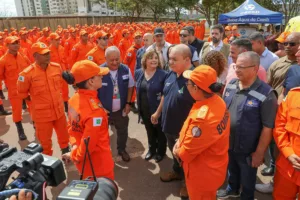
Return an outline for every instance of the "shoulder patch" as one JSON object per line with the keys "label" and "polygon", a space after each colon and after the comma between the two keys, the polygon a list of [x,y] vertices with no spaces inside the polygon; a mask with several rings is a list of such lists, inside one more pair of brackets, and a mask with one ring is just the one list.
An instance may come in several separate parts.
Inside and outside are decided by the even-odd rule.
{"label": "shoulder patch", "polygon": [[93,119],[93,125],[94,127],[98,127],[102,125],[102,117],[96,117],[94,118]]}
{"label": "shoulder patch", "polygon": [[202,133],[202,131],[198,126],[194,126],[191,131],[192,131],[192,136],[196,138],[200,137]]}
{"label": "shoulder patch", "polygon": [[92,98],[90,98],[89,102],[92,109],[92,110],[96,110],[100,108],[101,108],[101,103],[100,105],[96,103],[96,101]]}
{"label": "shoulder patch", "polygon": [[25,81],[25,77],[21,75],[20,76],[19,74],[18,81],[23,82]]}
{"label": "shoulder patch", "polygon": [[33,66],[31,64],[30,66],[24,69],[23,72],[26,73],[30,72],[33,68]]}
{"label": "shoulder patch", "polygon": [[203,105],[199,110],[197,116],[197,118],[201,119],[205,119],[205,118],[207,115],[209,108],[207,105]]}
{"label": "shoulder patch", "polygon": [[75,51],[77,49],[74,47],[73,46],[72,51]]}
{"label": "shoulder patch", "polygon": [[87,59],[91,61],[93,61],[93,56],[88,56]]}
{"label": "shoulder patch", "polygon": [[127,56],[131,56],[133,55],[129,52],[128,54],[127,52]]}

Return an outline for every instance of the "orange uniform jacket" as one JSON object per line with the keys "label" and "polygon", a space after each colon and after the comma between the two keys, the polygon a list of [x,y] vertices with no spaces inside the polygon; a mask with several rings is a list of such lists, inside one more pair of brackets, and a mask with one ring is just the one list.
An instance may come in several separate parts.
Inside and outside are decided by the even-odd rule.
{"label": "orange uniform jacket", "polygon": [[283,176],[288,180],[295,183],[296,185],[300,186],[300,172],[294,169],[291,163],[287,159],[290,155],[295,154],[300,157],[300,109],[299,105],[300,93],[300,88],[295,88],[290,90],[285,100],[283,100],[278,110],[275,123],[275,128],[273,129],[273,133],[274,139],[279,149],[280,153],[277,159],[276,166],[276,170],[278,170],[282,176]]}
{"label": "orange uniform jacket", "polygon": [[71,65],[72,67],[74,63],[78,61],[80,61],[86,59],[86,55],[89,51],[93,49],[93,45],[89,42],[86,44],[84,44],[80,42],[79,42],[72,48],[71,55]]}
{"label": "orange uniform jacket", "polygon": [[180,145],[179,156],[182,161],[185,174],[188,192],[191,200],[196,199],[199,191],[216,191],[223,183],[225,179],[228,161],[229,138],[230,130],[230,118],[224,102],[218,95],[214,95],[214,96],[203,101],[197,101],[193,106],[180,132],[179,145]]}
{"label": "orange uniform jacket", "polygon": [[120,42],[118,47],[120,51],[121,55],[121,60],[123,63],[127,50],[130,48],[131,44],[129,39],[127,39],[123,38]]}
{"label": "orange uniform jacket", "polygon": [[62,70],[60,65],[56,63],[50,62],[48,66],[45,70],[35,63],[28,67],[20,73],[17,84],[18,88],[19,95],[25,98],[30,94],[32,106],[31,110],[32,120],[36,122],[46,122],[53,121],[58,119],[64,115],[64,106],[62,97],[61,92],[62,74]]}
{"label": "orange uniform jacket", "polygon": [[123,63],[129,67],[133,76],[134,76],[135,67],[136,61],[136,54],[139,48],[140,50],[141,46],[142,45],[137,45],[135,44],[128,49],[124,59],[124,62]]}
{"label": "orange uniform jacket", "polygon": [[51,54],[50,61],[53,62],[57,63],[61,65],[63,71],[67,71],[66,58],[64,54],[64,49],[60,44],[57,49],[55,46],[51,45],[49,47],[50,51],[51,49]]}
{"label": "orange uniform jacket", "polygon": [[64,50],[65,56],[67,59],[66,61],[68,65],[69,70],[72,67],[71,62],[71,50],[72,50],[74,45],[77,43],[77,39],[72,37],[68,38],[70,39],[67,39],[64,45]]}
{"label": "orange uniform jacket", "polygon": [[[79,162],[76,166],[81,173],[84,156],[86,150],[84,142],[84,138],[90,137],[89,147],[89,151],[95,172],[96,177],[100,177],[104,176],[114,180],[114,163],[112,158],[112,154],[110,148],[110,143],[108,127],[108,118],[105,110],[103,109],[99,100],[97,97],[97,91],[85,90],[79,89],[78,93],[75,94],[69,101],[69,111],[68,115],[69,119],[68,131],[70,136],[70,143],[73,147],[75,144],[78,148],[73,149],[71,153],[71,160]],[[83,176],[85,178],[92,175],[92,173],[88,159],[86,157],[86,161],[85,170]]]}
{"label": "orange uniform jacket", "polygon": [[0,63],[0,80],[4,80],[5,83],[8,88],[8,97],[11,98],[19,98],[19,97],[17,89],[17,82],[19,73],[31,64],[28,58],[20,53],[19,54],[18,52],[16,57],[10,53],[6,52],[2,58],[1,56]]}
{"label": "orange uniform jacket", "polygon": [[20,40],[20,43],[21,49],[22,47],[25,52],[26,50],[26,54],[24,51],[23,53],[28,57],[31,62],[34,62],[34,59],[32,53],[31,55],[31,50],[32,42],[28,39],[27,38],[24,42],[24,40]]}
{"label": "orange uniform jacket", "polygon": [[37,41],[37,42],[41,42],[47,45],[49,45],[50,39],[47,37],[44,36],[40,37]]}
{"label": "orange uniform jacket", "polygon": [[105,49],[100,48],[102,47],[97,46],[95,47],[87,53],[86,58],[86,59],[90,60],[94,62],[98,65],[100,65],[104,63],[105,63]]}

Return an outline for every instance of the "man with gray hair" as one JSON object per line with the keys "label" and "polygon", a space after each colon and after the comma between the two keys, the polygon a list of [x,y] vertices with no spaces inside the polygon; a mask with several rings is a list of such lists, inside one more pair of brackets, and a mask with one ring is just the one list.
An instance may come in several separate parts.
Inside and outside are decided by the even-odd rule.
{"label": "man with gray hair", "polygon": [[[265,152],[272,138],[272,131],[274,124],[277,108],[277,99],[274,90],[268,85],[259,79],[257,75],[260,63],[260,58],[258,54],[252,51],[248,51],[238,55],[236,63],[234,66],[237,78],[230,81],[226,87],[223,96],[225,102],[230,113],[231,120],[230,127],[229,155],[228,174],[228,184],[226,190],[218,190],[217,197],[221,199],[226,199],[230,197],[238,197],[241,195],[242,200],[254,199],[254,195],[256,179],[257,169],[263,162]],[[239,192],[242,187],[242,193]]]}
{"label": "man with gray hair", "polygon": [[137,51],[136,57],[136,61],[135,70],[136,70],[140,69],[142,64],[141,63],[142,58],[145,53],[147,48],[153,44],[153,35],[150,33],[145,33],[143,37],[144,46]]}
{"label": "man with gray hair", "polygon": [[134,87],[134,80],[131,73],[129,69],[126,65],[120,63],[120,53],[119,49],[115,46],[111,46],[106,49],[105,54],[106,62],[100,67],[107,67],[110,69],[110,73],[104,76],[102,80],[102,88],[98,89],[98,97],[103,105],[104,108],[110,112],[109,118],[109,122],[113,124],[117,131],[117,145],[118,153],[122,158],[126,162],[130,161],[130,156],[125,150],[128,137],[128,129],[129,119],[128,114],[130,110],[132,104],[131,100]]}
{"label": "man with gray hair", "polygon": [[253,32],[249,37],[250,40],[252,44],[252,47],[253,51],[257,53],[260,57],[260,65],[264,67],[266,72],[273,62],[279,59],[277,55],[268,50],[267,46],[266,48],[265,45],[265,40],[263,35],[259,32]]}

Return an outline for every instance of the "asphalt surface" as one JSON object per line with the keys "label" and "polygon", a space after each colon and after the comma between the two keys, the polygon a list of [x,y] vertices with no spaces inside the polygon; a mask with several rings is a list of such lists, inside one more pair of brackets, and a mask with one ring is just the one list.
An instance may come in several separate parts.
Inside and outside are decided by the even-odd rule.
{"label": "asphalt surface", "polygon": [[[114,127],[110,127],[111,146],[115,162],[115,178],[119,188],[119,195],[118,200],[180,200],[179,193],[181,185],[181,181],[166,183],[161,182],[158,175],[162,172],[167,172],[171,170],[172,162],[170,150],[167,152],[167,156],[158,164],[153,160],[145,161],[144,157],[147,151],[147,138],[145,129],[143,125],[137,123],[138,121],[137,115],[130,113],[129,136],[127,144],[127,151],[131,156],[131,161],[128,163],[123,162],[119,156],[117,156],[116,143],[116,135]],[[16,147],[20,150],[25,148],[30,142],[37,142],[35,138],[35,132],[28,112],[23,112],[23,124],[28,140],[24,141],[18,141],[17,131],[15,125],[12,120],[12,116],[0,116],[0,138],[6,142],[12,147]],[[47,187],[47,195],[48,199],[55,199],[65,186],[66,187],[71,180],[79,179],[78,172],[73,164],[65,165],[67,180],[55,188]],[[53,156],[61,158],[61,153],[57,141],[56,134],[54,133],[52,138],[53,142]],[[257,183],[267,183],[270,181],[270,177],[262,177],[259,172],[264,166],[261,166],[258,171]],[[267,195],[256,192],[255,198],[259,200],[270,200],[272,199],[271,195]],[[11,108],[8,100],[4,100],[4,105],[7,110],[11,110]],[[74,90],[70,87],[71,94]],[[5,96],[7,97],[7,92],[5,92]]]}

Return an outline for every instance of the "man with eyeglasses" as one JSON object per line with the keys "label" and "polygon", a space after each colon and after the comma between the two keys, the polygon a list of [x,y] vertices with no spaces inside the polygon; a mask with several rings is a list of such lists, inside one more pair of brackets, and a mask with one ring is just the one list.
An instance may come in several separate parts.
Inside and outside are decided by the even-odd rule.
{"label": "man with eyeglasses", "polygon": [[108,40],[110,36],[111,35],[103,31],[99,31],[95,33],[95,37],[97,44],[97,46],[95,47],[86,54],[86,59],[90,60],[94,62],[98,65],[103,65],[101,64],[105,63],[105,51],[108,45]]}
{"label": "man with eyeglasses", "polygon": [[250,40],[252,44],[252,47],[253,51],[257,53],[260,57],[260,65],[261,65],[265,68],[266,72],[273,62],[279,59],[277,55],[268,50],[267,46],[266,48],[265,45],[265,39],[263,35],[259,32],[253,32],[249,37]]}
{"label": "man with eyeglasses", "polygon": [[[274,90],[268,85],[259,79],[257,75],[260,63],[260,58],[258,54],[252,51],[247,51],[238,55],[234,68],[238,79],[234,79],[226,86],[223,98],[230,113],[231,120],[230,129],[229,154],[228,175],[228,184],[226,190],[219,190],[217,196],[220,199],[226,199],[230,197],[237,197],[241,196],[240,200],[254,199],[255,186],[256,180],[257,169],[263,162],[265,152],[272,139],[272,131],[275,119],[277,107],[277,99]],[[242,193],[239,192],[242,187]]]}
{"label": "man with eyeglasses", "polygon": [[160,62],[162,67],[164,68],[168,61],[167,54],[168,49],[171,44],[165,41],[165,37],[164,30],[160,27],[158,27],[154,29],[154,39],[155,43],[148,47],[146,51],[148,51],[151,49],[153,49],[157,51],[159,55]]}
{"label": "man with eyeglasses", "polygon": [[198,55],[200,54],[200,50],[201,51],[204,44],[204,41],[201,40],[196,37],[195,36],[195,30],[193,26],[187,26],[182,29],[189,31],[188,32],[189,34],[188,39],[188,43],[192,46],[196,48]]}
{"label": "man with eyeglasses", "polygon": [[222,25],[218,24],[212,26],[211,29],[210,33],[212,40],[211,42],[205,42],[201,51],[199,55],[200,63],[202,63],[203,59],[207,54],[209,52],[213,50],[218,51],[220,51],[224,55],[226,59],[228,59],[229,53],[229,46],[228,44],[224,44],[222,40],[223,39],[224,29]]}
{"label": "man with eyeglasses", "polygon": [[13,120],[16,125],[19,138],[19,140],[26,140],[27,138],[24,131],[22,124],[22,106],[23,98],[18,94],[17,87],[18,74],[27,67],[31,64],[30,60],[25,56],[19,52],[20,46],[20,39],[15,36],[10,36],[5,39],[5,44],[7,45],[8,51],[1,57],[0,62],[0,80],[4,81],[8,89],[8,98],[12,107]]}
{"label": "man with eyeglasses", "polygon": [[182,28],[179,35],[180,41],[180,43],[183,44],[187,45],[190,48],[192,55],[191,61],[194,67],[196,67],[200,65],[199,60],[198,54],[196,48],[192,46],[188,43],[189,39],[188,41],[189,35],[190,35],[188,30],[187,28],[183,28],[183,30]]}
{"label": "man with eyeglasses", "polygon": [[145,33],[143,37],[144,46],[137,51],[136,56],[136,61],[135,70],[137,70],[141,68],[141,62],[142,58],[146,51],[149,46],[153,44],[153,35],[150,33]]}

